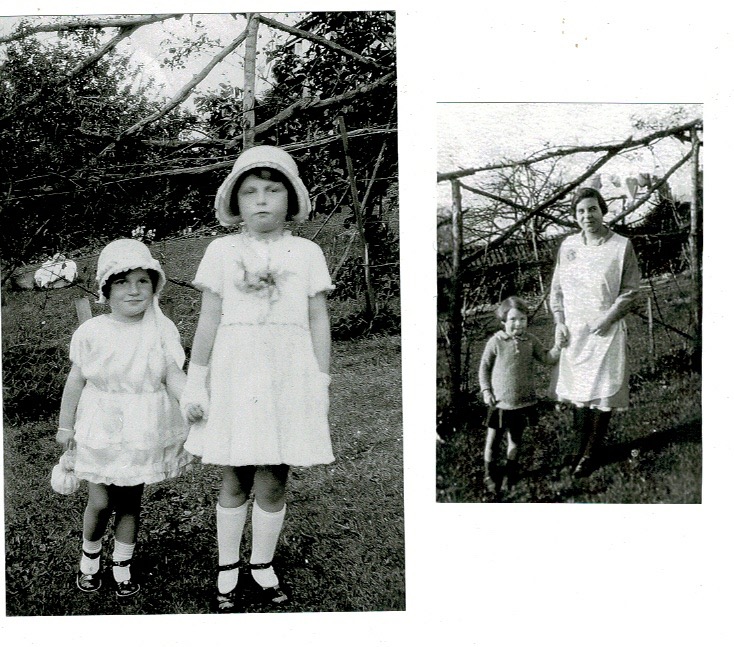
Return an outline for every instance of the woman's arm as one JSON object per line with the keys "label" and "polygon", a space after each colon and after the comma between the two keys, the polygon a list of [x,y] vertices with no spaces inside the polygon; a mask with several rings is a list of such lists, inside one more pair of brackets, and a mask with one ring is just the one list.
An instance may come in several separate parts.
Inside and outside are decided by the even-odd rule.
{"label": "woman's arm", "polygon": [[74,426],[76,417],[76,413],[81,394],[86,382],[81,370],[76,364],[73,364],[66,381],[62,396],[56,441],[64,446],[68,446],[71,442],[74,436]]}
{"label": "woman's arm", "polygon": [[325,292],[319,292],[314,296],[309,298],[309,319],[312,342],[315,354],[320,371],[326,374],[330,374],[331,344],[330,319],[329,318],[328,307]]}
{"label": "woman's arm", "polygon": [[614,321],[622,318],[628,314],[634,306],[640,288],[641,274],[636,256],[632,244],[628,241],[625,251],[621,281],[620,282],[620,292],[611,309],[614,313]]}
{"label": "woman's arm", "polygon": [[569,340],[569,332],[565,322],[565,316],[562,286],[560,282],[560,270],[559,272],[561,248],[558,254],[552,279],[549,295],[550,306],[555,325],[555,345],[561,348],[567,345]]}
{"label": "woman's arm", "polygon": [[590,332],[602,335],[606,333],[611,326],[630,312],[633,307],[638,294],[641,276],[636,256],[631,243],[628,240],[625,250],[619,294],[612,305],[604,315],[590,325]]}

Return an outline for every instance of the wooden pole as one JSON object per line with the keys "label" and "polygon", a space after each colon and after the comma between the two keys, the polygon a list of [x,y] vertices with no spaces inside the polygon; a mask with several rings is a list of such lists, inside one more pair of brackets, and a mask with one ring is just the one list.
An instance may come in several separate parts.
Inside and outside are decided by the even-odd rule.
{"label": "wooden pole", "polygon": [[450,389],[450,414],[454,428],[458,427],[456,416],[460,403],[462,380],[462,338],[463,330],[462,309],[463,303],[462,266],[463,244],[463,219],[461,199],[461,188],[458,180],[452,180],[452,275],[450,297],[450,310],[447,330],[448,346],[448,358],[451,384]]}
{"label": "wooden pole", "polygon": [[702,317],[702,293],[701,270],[701,257],[699,227],[699,198],[698,175],[700,141],[696,129],[692,128],[690,132],[692,145],[692,193],[690,211],[690,224],[689,245],[691,265],[692,300],[695,332],[694,336],[696,348],[696,352],[700,351],[701,345]]}
{"label": "wooden pole", "polygon": [[244,68],[243,101],[243,151],[254,146],[255,106],[255,91],[257,44],[257,37],[259,25],[259,13],[252,13],[249,18],[246,30]]}
{"label": "wooden pole", "polygon": [[375,311],[375,295],[371,280],[369,250],[364,227],[362,207],[358,195],[352,160],[349,152],[348,141],[348,137],[344,117],[340,115],[336,118],[341,135],[351,192],[352,204],[355,215],[355,220],[359,231],[364,269],[365,293],[365,316],[369,322],[374,319]]}
{"label": "wooden pole", "polygon": [[[545,294],[546,293],[541,267],[539,261],[539,252],[537,242],[537,219],[533,218],[531,221],[531,232],[534,255],[535,262],[536,262],[539,285],[541,294]],[[550,314],[550,307],[546,299],[542,298],[541,303],[544,307],[546,314]]]}
{"label": "wooden pole", "polygon": [[84,297],[78,297],[80,298],[75,298],[74,303],[77,315],[78,322],[80,325],[92,317],[91,308],[88,298]]}
{"label": "wooden pole", "polygon": [[653,321],[652,298],[648,296],[647,301],[647,312],[648,324],[649,346],[649,352],[653,357],[654,360],[655,352],[654,334],[653,325]]}

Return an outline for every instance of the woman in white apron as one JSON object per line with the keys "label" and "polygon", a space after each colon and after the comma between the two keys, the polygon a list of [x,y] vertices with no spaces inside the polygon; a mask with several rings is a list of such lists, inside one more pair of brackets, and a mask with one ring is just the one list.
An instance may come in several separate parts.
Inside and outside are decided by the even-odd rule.
{"label": "woman in white apron", "polygon": [[577,192],[571,204],[572,213],[581,229],[580,233],[568,236],[560,246],[551,288],[550,301],[556,327],[556,340],[564,345],[552,386],[556,399],[574,404],[574,428],[580,442],[579,451],[573,465],[574,475],[587,475],[593,468],[592,457],[608,427],[612,409],[625,409],[629,406],[627,329],[624,318],[632,307],[639,288],[640,272],[631,242],[610,230],[602,221],[609,208],[597,189],[586,187]]}

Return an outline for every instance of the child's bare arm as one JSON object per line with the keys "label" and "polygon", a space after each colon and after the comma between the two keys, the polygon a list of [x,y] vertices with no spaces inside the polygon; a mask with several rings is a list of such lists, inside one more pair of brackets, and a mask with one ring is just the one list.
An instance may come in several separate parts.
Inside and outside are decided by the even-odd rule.
{"label": "child's bare arm", "polygon": [[63,446],[68,447],[73,439],[74,435],[74,427],[76,416],[76,412],[83,388],[85,387],[86,380],[82,374],[81,369],[75,364],[73,364],[66,381],[62,396],[56,441]]}
{"label": "child's bare arm", "polygon": [[221,320],[222,304],[222,300],[220,296],[209,290],[203,290],[200,314],[192,346],[191,358],[191,362],[200,366],[207,366],[209,362],[210,357],[219,324]]}
{"label": "child's bare arm", "polygon": [[309,319],[312,342],[315,354],[320,371],[326,374],[330,374],[331,342],[330,322],[326,297],[325,292],[321,292],[309,298]]}
{"label": "child's bare arm", "polygon": [[209,361],[219,325],[221,321],[222,301],[220,296],[209,290],[203,290],[201,310],[193,343],[187,378],[179,399],[181,410],[185,419],[191,422],[207,417],[208,413],[208,402],[209,398],[206,386]]}

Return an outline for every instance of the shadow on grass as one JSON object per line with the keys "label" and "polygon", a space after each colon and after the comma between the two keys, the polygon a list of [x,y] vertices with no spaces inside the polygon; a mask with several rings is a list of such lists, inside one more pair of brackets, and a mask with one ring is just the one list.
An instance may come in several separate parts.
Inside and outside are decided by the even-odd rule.
{"label": "shadow on grass", "polygon": [[702,420],[700,416],[690,420],[684,421],[667,429],[661,430],[633,440],[601,447],[598,463],[602,466],[624,461],[635,451],[642,453],[658,452],[670,446],[689,443],[702,444]]}

